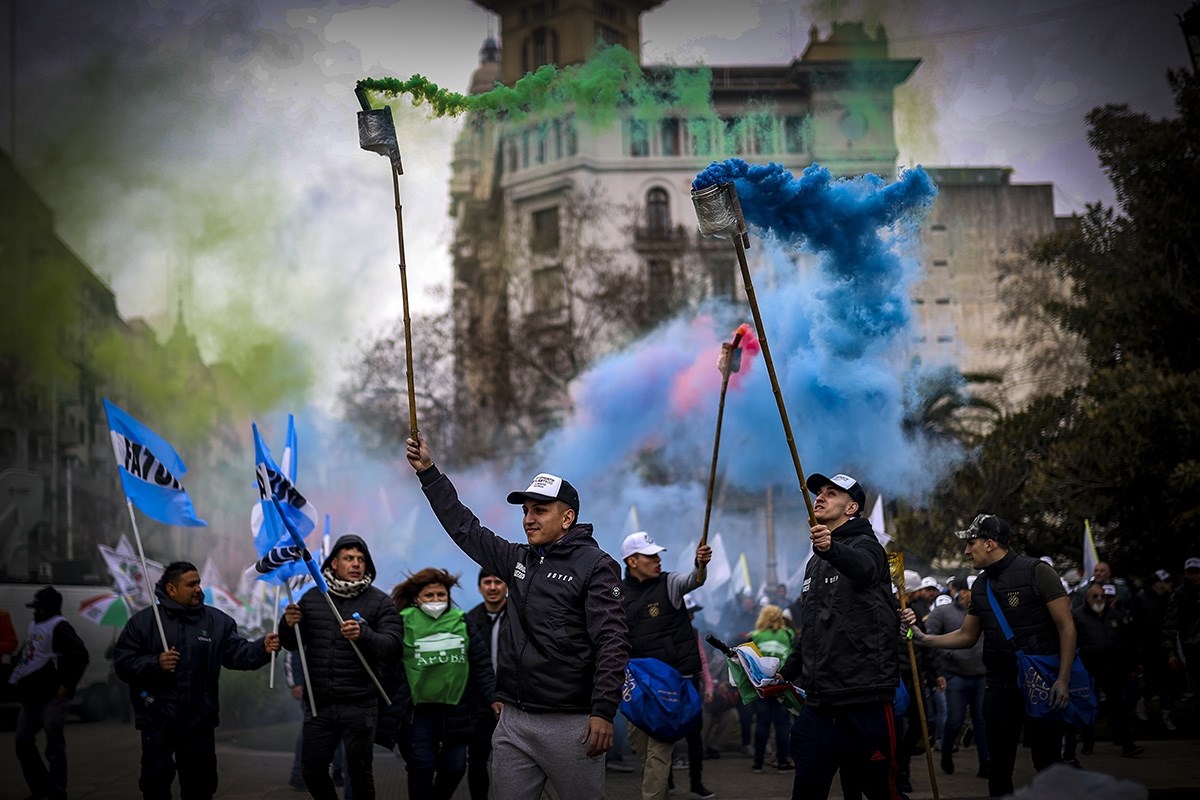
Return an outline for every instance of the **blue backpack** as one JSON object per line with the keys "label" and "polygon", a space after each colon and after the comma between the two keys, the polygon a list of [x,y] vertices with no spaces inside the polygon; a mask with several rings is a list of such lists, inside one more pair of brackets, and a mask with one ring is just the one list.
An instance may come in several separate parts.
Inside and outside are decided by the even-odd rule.
{"label": "blue backpack", "polygon": [[652,658],[636,658],[630,660],[626,668],[620,710],[630,722],[657,741],[674,742],[684,737],[696,727],[701,717],[702,701],[691,680],[683,678],[677,670],[662,661]]}

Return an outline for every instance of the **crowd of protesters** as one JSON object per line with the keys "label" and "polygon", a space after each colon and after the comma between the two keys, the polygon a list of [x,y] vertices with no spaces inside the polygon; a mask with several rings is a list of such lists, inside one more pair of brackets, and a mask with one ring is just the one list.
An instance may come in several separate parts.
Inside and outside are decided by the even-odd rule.
{"label": "crowd of protesters", "polygon": [[[141,795],[168,798],[176,774],[192,798],[212,797],[218,781],[213,731],[218,722],[217,679],[222,668],[257,669],[285,648],[287,682],[305,714],[289,784],[322,800],[375,797],[371,762],[378,743],[405,761],[410,796],[449,799],[466,776],[471,798],[539,798],[549,786],[561,800],[604,797],[605,772],[640,770],[643,799],[662,800],[675,790],[673,770],[688,769],[691,798],[715,798],[702,781],[703,760],[747,756],[750,770],[793,774],[793,798],[826,798],[836,776],[846,797],[895,798],[913,790],[912,757],[932,747],[948,775],[969,760],[992,797],[1013,792],[1013,766],[1023,740],[1038,771],[1061,761],[1075,766],[1109,742],[1130,759],[1146,752],[1139,740],[1176,731],[1176,709],[1191,708],[1200,670],[1200,556],[1180,563],[1181,580],[1165,565],[1143,578],[1124,578],[1103,561],[1073,587],[1048,562],[1019,553],[1008,522],[984,513],[958,535],[973,573],[940,577],[891,573],[887,554],[861,513],[866,491],[849,475],[810,475],[816,524],[809,530],[813,553],[795,598],[782,583],[756,597],[744,590],[708,618],[720,621],[708,631],[690,594],[704,585],[711,548],[699,546],[690,572],[663,572],[659,546],[646,531],[625,537],[618,562],[598,546],[589,524],[579,522],[580,496],[567,480],[544,472],[506,499],[519,507],[524,542],[512,542],[484,528],[435,465],[425,440],[408,441],[408,458],[440,523],[458,546],[479,564],[479,604],[465,611],[455,603],[459,577],[433,565],[411,573],[388,593],[375,585],[378,577],[366,540],[353,534],[339,539],[321,566],[329,593],[309,592],[285,609],[278,634],[246,641],[229,617],[205,605],[197,569],[186,561],[169,565],[157,589],[161,622],[147,609],[132,618],[115,646],[115,670],[128,685],[142,738]],[[53,692],[36,693],[26,678],[20,759],[33,796],[66,796],[65,745],[47,702],[68,697],[77,679],[69,625],[57,624],[54,589],[45,587],[30,605],[40,610],[13,681],[36,673]],[[1025,714],[1014,658],[1015,649],[1070,661],[1077,655],[1089,672],[1099,704],[1097,723],[1075,727]],[[703,699],[703,713],[678,737],[650,733],[620,714],[630,658],[662,661]],[[805,699],[797,716],[763,690],[751,703],[733,687],[725,655],[703,643],[707,632],[752,647],[776,673],[770,684],[798,686]],[[37,759],[32,740],[41,726],[48,736],[49,769]],[[1065,667],[1049,691],[1052,706],[1067,704]]]}

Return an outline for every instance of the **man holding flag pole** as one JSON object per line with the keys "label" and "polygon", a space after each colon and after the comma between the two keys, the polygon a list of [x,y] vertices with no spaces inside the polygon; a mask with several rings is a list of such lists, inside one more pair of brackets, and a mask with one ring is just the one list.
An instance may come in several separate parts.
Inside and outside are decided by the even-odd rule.
{"label": "man holding flag pole", "polygon": [[[318,800],[338,800],[328,769],[340,741],[345,743],[347,772],[356,800],[373,800],[375,796],[372,763],[379,704],[375,692],[382,692],[377,676],[401,649],[402,628],[388,595],[372,585],[378,574],[365,541],[354,533],[339,537],[318,573],[306,549],[302,555],[318,586],[287,606],[280,629],[281,644],[289,651],[298,651],[302,634],[310,670],[310,706],[306,710],[303,729],[302,774],[310,795]],[[287,517],[281,517],[293,538],[298,538]]]}

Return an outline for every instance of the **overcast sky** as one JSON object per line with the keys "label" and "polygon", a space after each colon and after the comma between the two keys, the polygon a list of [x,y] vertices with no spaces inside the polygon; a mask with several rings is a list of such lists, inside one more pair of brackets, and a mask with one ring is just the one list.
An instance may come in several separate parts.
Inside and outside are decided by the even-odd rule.
{"label": "overcast sky", "polygon": [[[390,180],[384,160],[357,148],[353,84],[359,77],[422,74],[451,89],[465,90],[492,17],[468,0],[402,0],[398,3],[140,0],[118,3],[87,0],[17,0],[16,98],[7,52],[4,57],[0,141],[56,212],[60,234],[116,291],[120,311],[169,331],[179,299],[207,357],[230,356],[260,340],[281,337],[306,350],[319,377],[316,396],[327,403],[357,344],[400,314]],[[1060,214],[1113,197],[1086,142],[1085,113],[1102,102],[1124,103],[1158,117],[1172,112],[1164,72],[1187,61],[1175,14],[1187,8],[1187,0],[1075,0],[996,3],[989,0],[846,3],[769,0],[670,0],[644,17],[644,63],[781,64],[802,53],[814,22],[826,36],[832,18],[886,25],[893,56],[921,58],[923,63],[898,94],[897,134],[902,164],[1012,166],[1016,182],[1052,182]],[[402,181],[411,298],[417,311],[442,307],[449,278],[447,192],[454,121],[430,121],[422,108],[402,110],[397,123],[406,172]],[[13,42],[7,12],[0,21],[6,48]],[[17,107],[14,141],[11,107]]]}

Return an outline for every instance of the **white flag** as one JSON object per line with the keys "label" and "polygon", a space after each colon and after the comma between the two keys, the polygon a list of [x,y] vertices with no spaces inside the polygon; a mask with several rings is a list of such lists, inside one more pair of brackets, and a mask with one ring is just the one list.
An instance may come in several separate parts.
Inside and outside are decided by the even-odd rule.
{"label": "white flag", "polygon": [[874,532],[878,540],[882,546],[886,547],[892,538],[884,529],[883,502],[881,494],[876,500],[869,517],[869,521]]}
{"label": "white flag", "polygon": [[724,544],[720,533],[716,533],[709,542],[713,552],[707,571],[706,588],[713,589],[719,587],[730,580],[732,575]]}

